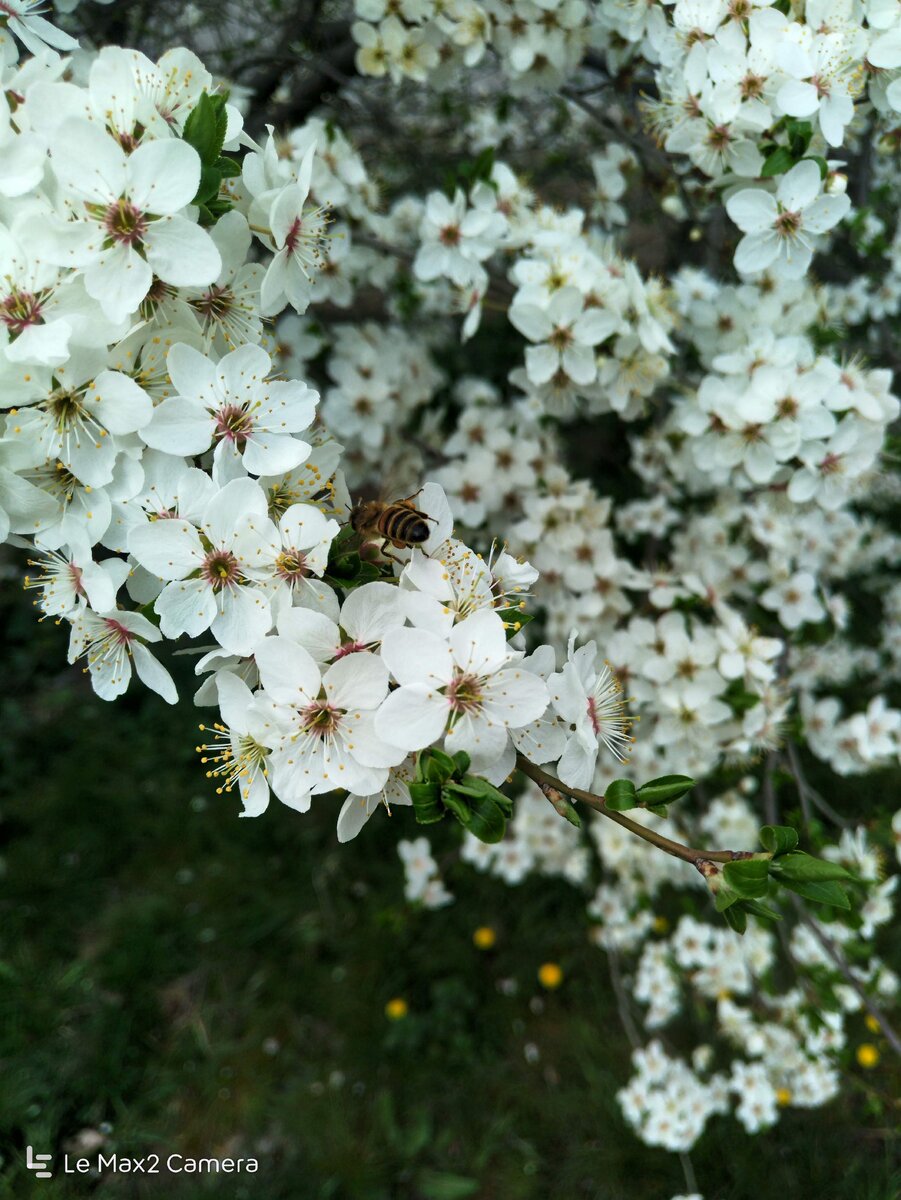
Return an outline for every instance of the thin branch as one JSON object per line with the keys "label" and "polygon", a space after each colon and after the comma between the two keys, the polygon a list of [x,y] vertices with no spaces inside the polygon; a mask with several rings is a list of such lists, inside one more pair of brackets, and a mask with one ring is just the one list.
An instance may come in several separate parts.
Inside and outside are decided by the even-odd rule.
{"label": "thin branch", "polygon": [[642,1047],[643,1043],[635,1025],[628,1003],[628,997],[623,982],[620,970],[618,954],[615,948],[605,946],[611,981],[621,1023],[628,1039],[634,1050]]}
{"label": "thin branch", "polygon": [[671,171],[669,156],[648,140],[627,130],[613,122],[594,104],[586,100],[581,93],[565,86],[560,92],[563,96],[583,110],[602,129],[630,145],[649,171],[660,179],[670,177]]}
{"label": "thin branch", "polygon": [[774,755],[772,753],[767,756],[764,773],[763,785],[764,814],[768,824],[779,825],[779,818],[773,780]]}
{"label": "thin branch", "polygon": [[698,1190],[698,1184],[692,1161],[688,1152],[680,1152],[680,1159],[685,1179],[687,1191],[691,1194],[697,1194]]}
{"label": "thin branch", "polygon": [[795,781],[801,802],[803,811],[807,802],[812,803],[822,814],[842,828],[848,828],[851,823],[843,817],[808,783],[802,767],[796,746],[789,740],[785,746],[788,768]]}
{"label": "thin branch", "polygon": [[551,793],[563,793],[585,804],[664,852],[694,866],[705,876],[712,872],[704,868],[711,863],[725,863],[753,858],[755,853],[748,851],[718,850],[711,851],[690,847],[666,837],[655,831],[608,807],[605,798],[565,784],[536,766],[523,756],[517,755],[517,767],[537,784],[553,804],[554,798]]}
{"label": "thin branch", "polygon": [[793,899],[793,905],[802,922],[807,926],[835,965],[838,971],[855,992],[865,1008],[875,1021],[896,1055],[901,1056],[901,1039],[881,1010],[876,1006],[863,986],[851,970],[840,948],[805,911],[799,901]]}

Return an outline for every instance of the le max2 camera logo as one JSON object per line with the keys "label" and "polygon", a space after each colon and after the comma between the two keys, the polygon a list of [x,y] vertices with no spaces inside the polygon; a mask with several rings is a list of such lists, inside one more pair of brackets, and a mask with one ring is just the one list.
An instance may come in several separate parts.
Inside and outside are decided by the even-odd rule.
{"label": "le max2 camera logo", "polygon": [[[85,1175],[91,1173],[141,1174],[154,1175],[165,1173],[179,1174],[212,1173],[255,1173],[260,1169],[258,1160],[250,1157],[244,1158],[191,1157],[176,1153],[164,1157],[153,1152],[140,1158],[124,1156],[114,1153],[106,1155],[101,1153],[92,1159],[64,1154],[57,1164],[57,1173]],[[35,1173],[35,1178],[48,1179],[53,1177],[51,1154],[38,1154],[30,1144],[26,1150],[26,1168]]]}

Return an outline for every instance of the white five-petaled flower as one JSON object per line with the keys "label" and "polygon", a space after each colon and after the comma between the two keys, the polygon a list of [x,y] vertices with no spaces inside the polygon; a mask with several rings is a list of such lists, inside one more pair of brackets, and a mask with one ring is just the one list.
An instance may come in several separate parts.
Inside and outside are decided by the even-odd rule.
{"label": "white five-petaled flower", "polygon": [[540,718],[548,706],[548,689],[540,676],[522,668],[517,654],[508,647],[503,621],[495,612],[478,611],[453,627],[447,639],[423,629],[402,628],[389,631],[383,639],[381,655],[400,687],[389,696],[375,718],[376,733],[408,750],[419,750],[440,740],[444,734],[447,751],[463,750],[470,755],[473,770],[482,773],[503,762],[507,772],[513,766],[513,750],[507,733]]}
{"label": "white five-petaled flower", "polygon": [[278,635],[262,640],[253,651],[263,687],[262,699],[273,726],[270,736],[270,784],[281,800],[290,806],[306,812],[314,795],[344,788],[360,796],[380,792],[388,779],[388,768],[401,763],[407,752],[375,733],[374,714],[388,692],[388,671],[380,657],[364,652],[343,657],[322,672],[310,654],[287,637]]}
{"label": "white five-petaled flower", "polygon": [[37,574],[25,576],[24,585],[26,589],[40,592],[40,598],[35,602],[47,616],[65,616],[88,606],[100,611],[114,608],[117,594],[128,572],[127,565],[119,558],[112,558],[100,563],[94,561],[86,538],[83,534],[74,539],[67,553],[49,550],[42,551],[40,559],[29,559],[29,565],[37,570]]}
{"label": "white five-petaled flower", "polygon": [[621,320],[609,311],[594,307],[585,308],[583,295],[577,287],[567,286],[554,293],[546,308],[529,302],[514,304],[509,313],[511,323],[535,344],[526,350],[526,370],[531,383],[544,384],[561,371],[577,384],[586,385],[593,382],[597,373],[596,355],[593,348],[617,330]]}
{"label": "white five-petaled flower", "polygon": [[47,46],[56,50],[69,51],[78,49],[78,42],[73,38],[59,29],[40,15],[41,11],[45,11],[51,6],[44,0],[4,0],[0,5],[0,42],[2,42],[2,31],[5,26],[19,39],[30,53],[39,57],[45,54]]}
{"label": "white five-petaled flower", "polygon": [[146,426],[153,412],[151,399],[133,380],[121,372],[103,369],[106,355],[78,348],[63,367],[25,369],[21,375],[23,392],[17,400],[22,405],[8,431],[16,441],[33,449],[35,467],[42,462],[60,463],[88,487],[103,487],[113,479],[118,449],[118,437],[130,434]]}
{"label": "white five-petaled flower", "polygon": [[197,636],[209,628],[226,651],[246,656],[271,628],[270,596],[247,574],[234,546],[248,518],[266,516],[266,496],[255,481],[244,477],[226,484],[205,506],[199,529],[184,519],[163,518],[134,527],[129,534],[129,551],[143,567],[166,583],[154,606],[161,619],[160,627],[165,637]]}
{"label": "white five-petaled flower", "polygon": [[288,636],[309,652],[318,663],[327,663],[353,653],[376,649],[387,632],[404,625],[406,617],[404,595],[397,586],[381,581],[375,581],[352,590],[343,603],[336,620],[313,608],[296,606],[286,610],[278,617],[277,626],[279,633]]}
{"label": "white five-petaled flower", "polygon": [[797,279],[805,275],[813,256],[816,237],[834,227],[850,211],[850,199],[845,194],[822,194],[820,167],[811,160],[802,160],[780,179],[775,195],[760,188],[747,188],[734,193],[726,203],[727,212],[745,235],[740,241],[735,254],[735,266],[740,271],[750,273],[761,272],[775,265],[786,278]]}
{"label": "white five-petaled flower", "polygon": [[245,682],[230,670],[220,670],[215,678],[222,721],[211,726],[200,725],[201,732],[212,737],[212,741],[200,745],[196,748],[202,755],[201,761],[207,768],[207,777],[218,781],[218,794],[231,792],[235,787],[239,790],[243,803],[242,817],[260,816],[268,806],[270,795],[268,776],[269,747],[266,739],[271,737],[271,726],[260,698],[253,695]]}
{"label": "white five-petaled flower", "polygon": [[277,526],[271,519],[248,516],[235,543],[235,549],[250,576],[256,579],[273,584],[275,593],[284,593],[288,603],[311,601],[322,595],[323,586],[320,581],[327,567],[330,545],[341,529],[337,521],[327,517],[314,504],[293,504],[280,516]]}
{"label": "white five-petaled flower", "polygon": [[830,146],[839,146],[843,143],[845,126],[849,124],[854,114],[854,105],[849,89],[854,71],[853,48],[847,36],[840,33],[824,33],[817,36],[806,46],[792,39],[782,39],[776,50],[776,61],[789,77],[777,92],[777,101],[783,112],[797,118],[805,118],[817,114],[822,135]]}
{"label": "white five-petaled flower", "polygon": [[483,189],[473,189],[472,206],[468,206],[466,196],[458,188],[452,201],[440,192],[433,192],[428,196],[420,230],[421,245],[412,267],[417,279],[425,281],[446,277],[460,287],[466,287],[484,275],[479,264],[489,257],[497,247],[507,228],[506,218],[495,209],[494,193]]}
{"label": "white five-petaled flower", "polygon": [[630,733],[633,720],[625,714],[621,686],[606,664],[598,666],[596,642],[591,641],[576,649],[574,633],[569,640],[567,661],[560,672],[550,675],[548,682],[552,705],[564,722],[569,724],[571,733],[557,768],[559,778],[569,786],[587,788],[592,787],[599,748],[602,743],[616,759],[622,762],[634,739]]}
{"label": "white five-petaled flower", "polygon": [[215,444],[214,461],[223,466],[223,460],[240,458],[246,471],[255,475],[274,474],[292,470],[309,456],[311,445],[293,435],[310,427],[319,395],[298,381],[287,382],[268,379],[272,366],[270,356],[260,347],[249,343],[225,355],[217,364],[185,343],[173,345],[166,361],[177,395],[167,398],[155,409],[151,423],[142,433],[143,440],[150,446],[173,455],[199,455]]}
{"label": "white five-petaled flower", "polygon": [[144,642],[161,642],[162,634],[147,618],[138,613],[120,610],[97,612],[85,608],[70,617],[71,629],[68,657],[69,663],[85,657],[93,689],[102,699],[113,700],[127,690],[134,670],[145,685],[172,705],[178,702],[175,685],[169,673],[146,647]]}
{"label": "white five-petaled flower", "polygon": [[328,223],[327,209],[323,206],[307,207],[315,147],[309,147],[299,167],[296,180],[257,195],[250,207],[250,226],[274,255],[261,284],[261,307],[264,315],[273,316],[289,304],[302,315],[310,304],[313,280],[322,260],[322,247]]}
{"label": "white five-petaled flower", "polygon": [[151,288],[154,276],[173,286],[199,287],[212,283],[221,273],[221,258],[210,236],[181,212],[192,203],[199,184],[201,165],[196,149],[180,139],[161,139],[143,143],[130,155],[108,134],[89,121],[74,118],[64,121],[51,139],[51,160],[53,171],[66,194],[74,219],[47,232],[47,253],[58,265],[83,269],[85,288],[110,320],[120,321],[135,313]]}

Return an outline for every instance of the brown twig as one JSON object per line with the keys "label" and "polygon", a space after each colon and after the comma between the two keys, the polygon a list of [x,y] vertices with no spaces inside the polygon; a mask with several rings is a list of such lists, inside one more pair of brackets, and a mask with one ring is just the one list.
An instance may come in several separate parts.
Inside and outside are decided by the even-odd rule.
{"label": "brown twig", "polygon": [[848,828],[850,823],[835,810],[808,782],[802,768],[796,745],[789,741],[786,745],[786,756],[788,768],[794,779],[806,820],[808,815],[805,806],[811,802],[822,814],[842,828]]}
{"label": "brown twig", "polygon": [[633,1049],[639,1049],[643,1044],[638,1032],[629,1008],[628,999],[620,971],[618,953],[614,947],[605,947],[612,986],[622,1027]]}
{"label": "brown twig", "polygon": [[793,899],[793,905],[801,921],[808,927],[834,964],[839,973],[856,993],[869,1015],[873,1017],[894,1052],[901,1058],[901,1039],[881,1010],[873,1002],[866,990],[851,970],[840,948],[805,911],[799,901]]}
{"label": "brown twig", "polygon": [[553,804],[555,800],[550,793],[563,793],[595,810],[660,850],[692,865],[705,877],[712,872],[708,867],[714,863],[724,863],[753,858],[754,852],[726,850],[707,850],[686,846],[655,831],[608,807],[605,798],[577,788],[570,787],[533,764],[522,755],[517,755],[517,767],[536,783]]}

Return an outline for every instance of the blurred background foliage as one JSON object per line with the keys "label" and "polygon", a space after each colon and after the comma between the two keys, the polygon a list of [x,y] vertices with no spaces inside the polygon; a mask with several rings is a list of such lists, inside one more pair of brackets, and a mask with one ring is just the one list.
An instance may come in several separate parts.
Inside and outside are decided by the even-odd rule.
{"label": "blurred background foliage", "polygon": [[[367,826],[366,835],[344,848],[335,842],[333,805],[324,799],[305,818],[277,804],[259,821],[237,821],[237,802],[209,787],[185,734],[185,714],[138,690],[113,706],[99,701],[77,670],[63,666],[65,632],[50,621],[39,623],[8,572],[1,611],[6,631],[0,828],[0,1198],[192,1196],[381,1200],[664,1200],[686,1189],[677,1157],[645,1148],[623,1124],[614,1096],[629,1074],[629,1056],[602,952],[590,944],[581,892],[559,881],[532,879],[513,889],[451,861],[456,829],[440,826],[433,844],[456,902],[439,912],[418,911],[404,902],[395,821],[417,836],[409,809]],[[747,1200],[761,1196],[896,1200],[901,1181],[893,1123],[901,1078],[886,1061],[865,1072],[850,1049],[846,1093],[823,1110],[785,1113],[775,1134],[750,1137],[734,1121],[715,1117],[691,1159],[705,1200]],[[24,1148],[94,1157],[101,1137],[103,1153],[257,1157],[259,1174],[35,1179],[24,1168]],[[553,992],[541,988],[537,970],[546,961],[560,964],[564,982]],[[486,924],[497,933],[493,949],[477,949],[472,933]],[[191,695],[190,659],[180,659],[182,695]],[[407,1015],[392,1020],[385,1005],[405,1000]],[[879,1042],[859,1018],[859,1042]]]}

